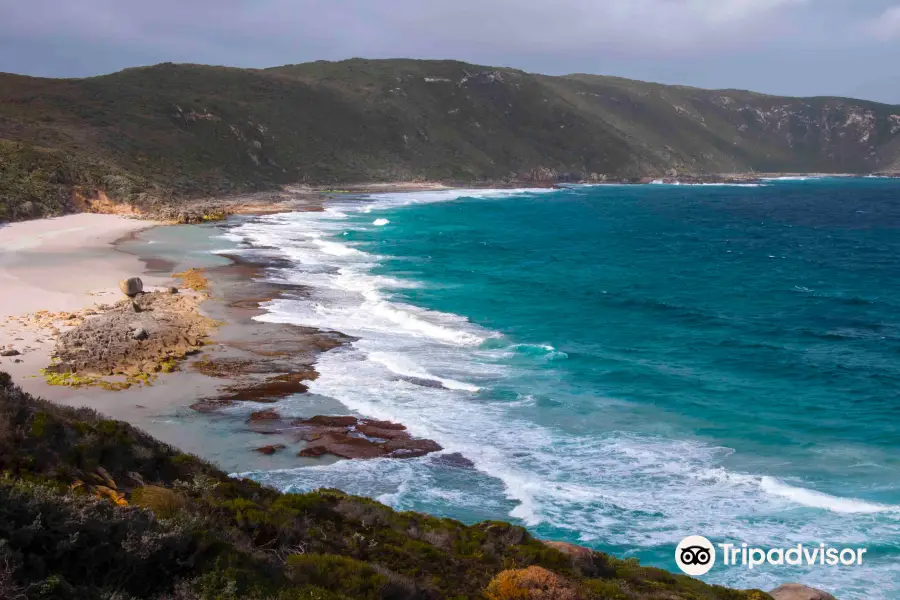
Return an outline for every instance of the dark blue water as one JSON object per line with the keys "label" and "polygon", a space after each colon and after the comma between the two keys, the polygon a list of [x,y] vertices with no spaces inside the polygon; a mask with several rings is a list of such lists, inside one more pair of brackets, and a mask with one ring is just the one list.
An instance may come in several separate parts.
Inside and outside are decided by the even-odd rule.
{"label": "dark blue water", "polygon": [[[891,597],[900,585],[900,183],[891,180],[773,182],[762,187],[666,186],[583,187],[551,192],[480,192],[382,196],[345,202],[323,215],[275,217],[245,230],[248,239],[281,246],[297,263],[290,277],[325,291],[311,302],[273,304],[271,319],[332,327],[363,338],[350,350],[325,355],[314,391],[339,399],[353,410],[399,420],[476,461],[472,473],[440,467],[427,459],[405,463],[352,463],[258,476],[289,489],[335,484],[407,508],[472,520],[492,518],[517,519],[542,536],[579,542],[674,570],[673,547],[687,534],[770,547],[823,543],[868,548],[865,564],[852,567],[715,568],[705,580],[765,589],[796,578],[829,589],[842,598]],[[442,389],[420,386],[422,379],[444,383]]]}

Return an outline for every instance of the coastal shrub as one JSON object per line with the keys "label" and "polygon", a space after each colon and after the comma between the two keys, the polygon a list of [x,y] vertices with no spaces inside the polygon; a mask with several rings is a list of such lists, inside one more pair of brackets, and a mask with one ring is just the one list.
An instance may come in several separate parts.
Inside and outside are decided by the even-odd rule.
{"label": "coastal shrub", "polygon": [[584,597],[573,583],[547,569],[535,565],[524,569],[501,571],[488,585],[484,593],[487,600],[579,600]]}
{"label": "coastal shrub", "polygon": [[389,584],[389,579],[364,562],[346,557],[322,554],[288,556],[287,565],[289,575],[293,581],[302,584],[309,584],[326,588],[360,600],[378,600],[382,598],[382,590]]}
{"label": "coastal shrub", "polygon": [[177,492],[167,488],[152,485],[138,488],[133,491],[131,497],[131,503],[137,506],[151,510],[162,518],[172,518],[181,512],[186,507],[186,498]]}
{"label": "coastal shrub", "polygon": [[583,582],[583,585],[588,592],[590,596],[599,600],[629,600],[630,596],[622,589],[619,582],[612,580],[588,579]]}

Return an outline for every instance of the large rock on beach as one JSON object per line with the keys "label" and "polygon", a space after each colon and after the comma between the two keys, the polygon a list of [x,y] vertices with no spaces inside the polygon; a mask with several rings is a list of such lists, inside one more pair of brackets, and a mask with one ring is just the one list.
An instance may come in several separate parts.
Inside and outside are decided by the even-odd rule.
{"label": "large rock on beach", "polygon": [[122,293],[131,298],[143,293],[143,283],[141,279],[136,277],[119,281],[119,288],[122,292]]}
{"label": "large rock on beach", "polygon": [[776,600],[837,600],[834,596],[829,593],[797,583],[787,583],[769,592],[770,595]]}

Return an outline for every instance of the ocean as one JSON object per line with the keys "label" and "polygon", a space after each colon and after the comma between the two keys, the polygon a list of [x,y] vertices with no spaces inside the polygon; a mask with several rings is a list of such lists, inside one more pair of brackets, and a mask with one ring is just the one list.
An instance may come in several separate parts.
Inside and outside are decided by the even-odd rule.
{"label": "ocean", "polygon": [[341,461],[319,466],[245,474],[289,492],[334,486],[393,506],[473,522],[488,519],[510,520],[545,538],[569,541],[675,571],[674,547],[687,534],[766,548],[824,544],[868,549],[860,567],[716,567],[701,579],[730,586],[767,589],[796,580],[830,591],[843,600],[898,597],[900,585],[900,180],[809,179],[740,186],[574,186],[559,190],[457,190],[338,198],[322,213],[291,213],[254,218],[229,231],[229,238],[289,259],[271,278],[305,287],[304,296],[271,301],[259,319],[335,330],[360,338],[350,346],[321,355],[311,393],[282,402],[281,413],[309,417],[323,395],[362,415],[396,421],[475,462],[474,469],[456,468],[432,457],[410,460]]}

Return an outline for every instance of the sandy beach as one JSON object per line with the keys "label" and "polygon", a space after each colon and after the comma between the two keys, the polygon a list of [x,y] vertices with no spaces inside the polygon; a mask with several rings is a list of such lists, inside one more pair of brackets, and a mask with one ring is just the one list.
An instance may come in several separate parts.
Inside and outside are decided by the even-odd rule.
{"label": "sandy beach", "polygon": [[[252,318],[264,312],[258,305],[272,299],[306,294],[302,286],[265,282],[263,274],[273,259],[263,255],[257,261],[228,250],[236,245],[221,238],[219,232],[234,225],[224,221],[182,226],[104,214],[77,214],[63,217],[0,225],[0,350],[16,350],[19,354],[0,358],[0,367],[25,391],[63,405],[89,407],[111,417],[128,422],[173,445],[206,458],[229,470],[296,467],[334,458],[314,459],[298,457],[295,449],[267,457],[253,450],[275,443],[289,448],[298,445],[287,420],[254,424],[251,413],[268,410],[281,400],[306,391],[305,381],[316,378],[315,364],[320,353],[348,343],[340,332],[259,322]],[[54,360],[68,364],[57,343],[73,334],[89,342],[83,347],[93,353],[106,347],[79,333],[96,325],[96,319],[110,319],[118,324],[108,331],[118,336],[142,318],[155,319],[157,302],[166,300],[170,285],[180,289],[172,299],[194,296],[200,301],[167,313],[171,317],[188,314],[216,322],[194,349],[178,350],[174,364],[164,357],[138,366],[137,378],[122,375],[102,377],[108,383],[130,382],[128,389],[112,389],[104,384],[50,385],[44,372]],[[305,189],[287,189],[281,199],[279,212],[321,210],[323,194]],[[137,299],[150,311],[130,317],[120,304],[124,297],[117,284],[128,277],[140,277],[148,294]],[[310,414],[347,414],[347,409],[330,399],[310,394],[304,396]],[[400,192],[444,187],[428,184],[354,186],[353,193]],[[187,288],[187,282],[172,277],[173,272],[197,268],[203,274],[204,288],[200,293]],[[274,212],[274,208],[234,217],[241,220]],[[73,373],[81,377],[83,367],[76,365]],[[49,324],[45,313],[52,313],[56,320]],[[153,333],[150,342],[161,339]]]}
{"label": "sandy beach", "polygon": [[113,243],[124,236],[158,225],[152,221],[137,220],[114,215],[76,214],[57,218],[28,221],[0,226],[0,330],[0,347],[17,350],[21,355],[0,358],[0,369],[10,373],[16,382],[27,391],[52,399],[61,399],[72,395],[77,390],[49,386],[36,374],[48,365],[54,341],[46,332],[32,326],[23,325],[18,319],[40,310],[52,312],[77,311],[98,304],[117,302],[122,296],[116,282],[129,277],[142,276],[146,286],[164,285],[168,279],[143,275],[144,266],[138,258],[114,250]]}

